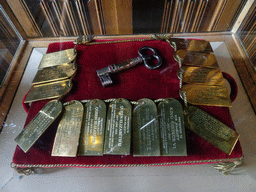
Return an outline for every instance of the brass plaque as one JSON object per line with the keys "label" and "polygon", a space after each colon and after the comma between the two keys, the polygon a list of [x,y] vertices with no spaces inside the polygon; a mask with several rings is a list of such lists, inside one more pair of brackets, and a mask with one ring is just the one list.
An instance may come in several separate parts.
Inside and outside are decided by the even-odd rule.
{"label": "brass plaque", "polygon": [[69,63],[75,60],[77,54],[74,48],[70,49],[68,49],[51,53],[44,54],[41,61],[39,65],[39,69],[41,69],[47,67],[55,66],[67,63]]}
{"label": "brass plaque", "polygon": [[222,74],[221,70],[215,68],[197,67],[189,66],[183,66],[179,68],[178,73],[180,74],[180,78],[182,78],[182,81],[186,83],[193,83],[209,85],[214,85],[225,86],[224,78]]}
{"label": "brass plaque", "polygon": [[105,131],[106,119],[106,105],[103,101],[96,99],[89,101],[85,106],[85,114],[83,119],[83,123],[81,131],[79,146],[78,153],[79,156],[88,155],[93,155],[102,156],[103,154],[104,135]]}
{"label": "brass plaque", "polygon": [[84,109],[82,103],[78,101],[74,100],[64,104],[63,115],[58,127],[54,142],[54,143],[51,156],[58,156],[75,157],[77,153],[78,146],[81,128],[82,124]]}
{"label": "brass plaque", "polygon": [[130,153],[131,137],[131,104],[126,99],[120,98],[121,99],[117,99],[109,104],[105,134],[104,150],[104,154],[117,155],[129,155]]}
{"label": "brass plaque", "polygon": [[62,105],[60,101],[54,100],[49,102],[38,112],[38,113],[30,122],[21,132],[15,139],[15,141],[25,153],[26,153],[39,138],[45,131],[54,121],[59,115],[61,113],[62,109]]}
{"label": "brass plaque", "polygon": [[48,99],[59,98],[65,95],[71,90],[72,86],[71,79],[66,79],[68,80],[57,81],[49,83],[36,85],[33,85],[30,90],[24,102],[25,103],[33,102],[35,101]]}
{"label": "brass plaque", "polygon": [[175,42],[177,47],[177,50],[183,49],[187,49],[189,51],[206,52],[213,52],[212,48],[209,42],[204,40],[193,40],[189,39],[175,38],[171,38],[170,40],[171,42]]}
{"label": "brass plaque", "polygon": [[177,50],[176,54],[181,58],[182,65],[187,65],[200,66],[212,68],[219,68],[215,55],[211,53],[199,52],[192,51],[188,51],[184,49],[180,49],[182,50]]}
{"label": "brass plaque", "polygon": [[73,76],[75,73],[77,69],[75,63],[67,63],[60,65],[56,66],[48,67],[41,69],[38,70],[36,75],[33,81],[32,82],[33,85],[45,83],[49,83],[49,82],[62,80],[67,79]]}
{"label": "brass plaque", "polygon": [[[181,86],[180,93],[185,92],[186,92],[186,98],[188,103],[195,105],[201,105],[214,106],[229,107],[231,106],[231,102],[229,94],[227,88],[223,86],[211,86],[199,84],[186,84],[186,85]],[[180,94],[183,99],[184,99],[182,95],[183,94]]]}
{"label": "brass plaque", "polygon": [[207,113],[200,109],[196,107],[192,106],[188,106],[185,110],[184,115],[185,122],[185,126],[201,137],[206,140],[225,153],[229,155],[231,154],[234,147],[235,147],[237,140],[238,142],[239,135],[238,133],[221,122]]}
{"label": "brass plaque", "polygon": [[161,155],[166,156],[187,156],[186,138],[185,131],[184,123],[183,110],[181,103],[177,100],[172,98],[173,99],[167,99],[159,103],[158,108],[158,114],[160,115],[159,120],[160,127],[161,149]]}
{"label": "brass plaque", "polygon": [[159,126],[157,108],[155,104],[152,100],[148,99],[142,99],[138,101],[138,105],[136,105],[133,111],[133,156],[160,156],[160,145],[159,130]]}

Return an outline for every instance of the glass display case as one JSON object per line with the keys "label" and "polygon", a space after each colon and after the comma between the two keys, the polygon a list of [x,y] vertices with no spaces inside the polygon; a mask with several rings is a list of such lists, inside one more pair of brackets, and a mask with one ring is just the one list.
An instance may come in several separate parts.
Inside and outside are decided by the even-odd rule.
{"label": "glass display case", "polygon": [[[79,35],[101,35],[97,38],[105,38],[111,36],[123,37],[129,35],[140,35],[144,36],[148,34],[159,33],[172,34],[178,37],[200,37],[212,41],[219,41],[220,39],[226,41],[235,64],[252,104],[255,109],[255,27],[255,2],[251,1],[241,0],[232,1],[228,0],[211,1],[205,0],[184,0],[147,1],[146,6],[144,0],[134,1],[121,1],[113,0],[109,1],[101,0],[62,0],[58,1],[50,0],[40,0],[36,1],[24,0],[17,1],[9,0],[5,0],[2,4],[2,10],[8,14],[2,14],[1,18],[2,26],[6,25],[15,26],[15,30],[8,28],[1,29],[6,31],[1,35],[2,41],[9,50],[8,62],[3,60],[1,61],[10,63],[15,51],[18,47],[19,43],[23,40],[29,44],[34,43],[36,40],[44,46],[51,41],[62,41],[68,39],[73,39]],[[3,63],[1,68],[4,74],[8,67],[13,65]],[[7,15],[12,19],[6,20]],[[15,33],[19,30],[19,34]],[[8,82],[8,78],[4,81]]]}
{"label": "glass display case", "polygon": [[[40,62],[44,55],[64,49],[71,49],[72,45],[79,47],[77,37],[84,41],[80,44],[88,45],[93,38],[96,44],[91,44],[91,50],[86,54],[81,54],[86,52],[86,47],[78,49],[81,55],[92,58],[86,59],[93,64],[95,59],[99,64],[102,60],[115,59],[130,54],[125,52],[139,47],[141,42],[154,38],[154,40],[165,40],[166,45],[156,45],[164,53],[176,48],[168,39],[177,38],[194,40],[199,39],[209,42],[211,49],[210,53],[215,54],[220,70],[232,75],[238,86],[238,99],[227,111],[231,113],[231,123],[240,134],[241,144],[244,155],[238,158],[239,162],[234,160],[230,170],[237,166],[244,156],[248,163],[253,169],[248,171],[249,176],[255,177],[255,173],[252,173],[256,166],[253,162],[255,151],[253,142],[255,138],[256,83],[256,0],[250,0],[164,0],[160,1],[148,0],[58,0],[2,0],[0,4],[0,111],[1,134],[5,146],[12,141],[8,140],[4,141],[9,134],[13,142],[11,145],[13,153],[15,148],[14,139],[25,124],[35,116],[42,104],[36,102],[31,105],[25,104],[27,99],[22,100],[31,87],[33,79],[40,67]],[[160,76],[143,76],[153,85],[149,86],[145,81],[140,83],[142,76],[136,74],[132,76],[139,85],[135,87],[134,82],[128,78],[124,80],[106,77],[100,80],[104,87],[104,81],[118,81],[127,83],[127,91],[122,88],[103,93],[89,80],[85,78],[83,86],[92,89],[95,97],[102,97],[107,105],[113,105],[111,98],[107,98],[107,94],[116,95],[112,92],[123,92],[135,100],[130,103],[136,107],[143,96],[141,90],[148,86],[168,94],[167,87],[162,87],[160,83],[165,83],[165,79],[172,78],[172,74],[166,75],[166,71],[173,70],[168,68],[162,71]],[[128,47],[117,45],[110,47],[106,55],[101,57],[92,51],[103,51],[103,47],[110,41],[128,43]],[[213,106],[213,116],[222,120],[225,124],[229,124],[229,116],[222,115],[226,111],[219,113]],[[183,164],[207,163],[215,161],[207,157],[206,159],[192,159]],[[85,63],[70,52],[67,57],[72,62],[76,59],[81,63]],[[173,62],[181,62],[175,54],[181,57],[177,52],[171,52]],[[25,110],[33,107],[26,122],[27,115],[22,108],[22,103]],[[190,144],[198,140],[193,137],[188,140]],[[85,74],[90,73],[90,69],[81,69]],[[57,63],[63,61],[61,59],[51,58]],[[13,155],[8,153],[9,165]],[[90,94],[83,90],[83,94],[90,98]],[[136,41],[136,46],[130,45],[130,41]],[[154,81],[159,77],[159,82],[157,86]],[[247,126],[248,130],[244,133],[243,126]],[[156,103],[161,101],[153,96]],[[16,157],[22,153],[15,151]],[[242,154],[239,148],[234,151]],[[38,161],[45,160],[43,155]],[[232,84],[228,91],[232,93]],[[59,163],[53,168],[61,167]],[[212,90],[218,95],[219,91]],[[115,55],[110,51],[115,50]],[[168,61],[164,56],[163,61]],[[187,151],[190,156],[192,151]],[[38,158],[33,156],[28,159]],[[181,164],[177,159],[176,164]],[[101,78],[97,70],[97,76]],[[146,93],[152,93],[148,89]],[[182,97],[186,104],[187,100]],[[158,93],[152,91],[153,95]],[[165,48],[167,44],[170,48]],[[132,91],[128,89],[134,87]],[[251,143],[253,147],[248,147]],[[14,127],[18,127],[18,131]]]}

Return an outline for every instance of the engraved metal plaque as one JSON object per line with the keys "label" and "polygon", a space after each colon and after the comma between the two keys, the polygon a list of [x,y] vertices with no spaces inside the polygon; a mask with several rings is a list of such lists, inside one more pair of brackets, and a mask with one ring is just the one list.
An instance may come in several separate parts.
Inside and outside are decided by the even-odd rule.
{"label": "engraved metal plaque", "polygon": [[54,100],[49,102],[38,112],[38,113],[30,122],[21,132],[15,139],[15,141],[25,153],[26,153],[39,138],[45,131],[54,121],[59,115],[61,113],[62,109],[62,105],[60,101]]}
{"label": "engraved metal plaque", "polygon": [[109,104],[105,134],[104,150],[104,154],[119,155],[129,155],[130,153],[131,135],[131,104],[126,99],[120,98],[121,99],[117,99]]}
{"label": "engraved metal plaque", "polygon": [[215,68],[197,67],[191,66],[183,66],[179,68],[178,73],[180,74],[180,78],[182,78],[182,81],[186,83],[195,83],[209,85],[214,85],[225,86],[224,78],[222,74],[221,70]]}
{"label": "engraved metal plaque", "polygon": [[171,98],[173,99],[166,99],[166,100],[159,103],[158,108],[158,113],[160,116],[159,118],[160,130],[161,140],[160,138],[161,148],[161,155],[166,156],[187,156],[186,138],[185,133],[184,123],[183,110],[182,106],[178,100]]}
{"label": "engraved metal plaque", "polygon": [[[187,102],[194,105],[200,105],[215,106],[230,107],[231,103],[230,96],[226,87],[222,86],[211,86],[199,84],[186,84],[181,87],[180,92],[180,93],[185,92],[186,92]],[[184,99],[182,95],[183,94],[180,94],[182,99]]]}
{"label": "engraved metal plaque", "polygon": [[75,157],[77,153],[78,146],[80,133],[82,124],[84,109],[82,103],[78,101],[74,100],[64,104],[63,115],[58,127],[54,142],[53,148],[52,151],[52,156],[58,156]]}
{"label": "engraved metal plaque", "polygon": [[234,147],[235,147],[237,140],[238,142],[239,135],[238,133],[221,122],[207,113],[200,109],[196,107],[192,106],[188,106],[185,110],[184,117],[185,122],[185,126],[187,127],[195,133],[212,144],[219,149],[229,155],[231,154]]}
{"label": "engraved metal plaque", "polygon": [[133,156],[160,156],[160,148],[159,127],[158,116],[157,112],[157,108],[155,104],[152,100],[148,99],[142,99],[138,101],[138,105],[136,105],[133,111]]}
{"label": "engraved metal plaque", "polygon": [[177,47],[177,50],[183,49],[187,49],[189,51],[206,52],[213,52],[212,48],[209,42],[204,40],[193,40],[189,39],[175,38],[171,38],[170,40],[171,42],[175,42]]}
{"label": "engraved metal plaque", "polygon": [[79,144],[78,155],[82,156],[85,155],[93,155],[102,156],[103,154],[104,135],[105,131],[106,119],[106,105],[103,101],[96,99],[89,101],[85,106],[85,114],[83,119],[83,123],[81,131],[80,139]]}
{"label": "engraved metal plaque", "polygon": [[69,63],[75,60],[77,54],[74,48],[70,49],[68,49],[51,53],[44,54],[41,61],[39,65],[39,69],[41,69],[47,67],[55,66],[60,65],[65,63]]}
{"label": "engraved metal plaque", "polygon": [[73,76],[75,73],[77,69],[75,63],[67,63],[60,65],[56,66],[48,67],[41,69],[38,70],[36,75],[33,81],[32,82],[33,85],[37,84],[48,83],[53,81],[57,81],[67,79]]}
{"label": "engraved metal plaque", "polygon": [[35,101],[48,99],[59,98],[65,95],[71,90],[72,86],[71,79],[66,79],[68,80],[57,81],[49,83],[36,85],[33,85],[30,90],[24,102],[25,103],[33,102]]}
{"label": "engraved metal plaque", "polygon": [[211,53],[198,52],[192,51],[188,51],[184,49],[180,49],[182,50],[177,50],[176,54],[181,58],[182,65],[189,65],[200,66],[212,68],[217,68],[219,67],[216,59],[215,55]]}

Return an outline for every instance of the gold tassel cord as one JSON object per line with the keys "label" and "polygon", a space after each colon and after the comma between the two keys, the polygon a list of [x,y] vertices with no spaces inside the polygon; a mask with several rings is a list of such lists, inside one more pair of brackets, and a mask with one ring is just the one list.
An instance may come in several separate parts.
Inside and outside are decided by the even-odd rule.
{"label": "gold tassel cord", "polygon": [[242,165],[243,161],[241,160],[243,159],[231,162],[223,162],[213,165],[214,168],[218,170],[218,171],[223,173],[225,175],[229,175],[237,166]]}

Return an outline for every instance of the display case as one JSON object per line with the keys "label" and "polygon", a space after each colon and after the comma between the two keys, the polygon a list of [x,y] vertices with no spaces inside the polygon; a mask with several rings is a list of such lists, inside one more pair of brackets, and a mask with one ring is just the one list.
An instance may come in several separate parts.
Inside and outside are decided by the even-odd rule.
{"label": "display case", "polygon": [[[12,154],[8,154],[10,162],[14,168],[23,173],[38,172],[43,171],[35,168],[52,168],[56,170],[60,167],[131,167],[202,164],[207,163],[220,163],[223,173],[230,173],[233,168],[241,164],[244,158],[255,170],[253,142],[255,138],[256,84],[256,38],[255,34],[256,12],[256,2],[252,0],[220,0],[216,1],[202,0],[179,0],[149,1],[139,0],[135,1],[127,0],[35,0],[5,0],[0,3],[0,30],[1,46],[0,59],[1,78],[0,97],[0,119],[3,141],[9,133],[11,137],[3,143],[11,142]],[[14,141],[18,134],[36,115],[46,105],[45,101],[30,100],[30,105],[26,104],[26,94],[32,87],[32,81],[40,66],[41,58],[45,55],[75,47],[78,53],[76,60],[78,64],[78,70],[74,79],[75,86],[71,89],[76,91],[67,96],[67,103],[71,99],[82,101],[86,104],[93,99],[102,99],[110,110],[114,102],[120,102],[111,100],[122,97],[130,102],[133,110],[139,106],[140,99],[148,98],[160,105],[161,99],[171,97],[179,100],[183,107],[187,105],[187,99],[180,95],[178,87],[181,84],[176,76],[176,68],[168,64],[157,74],[153,75],[136,72],[125,74],[109,79],[125,85],[121,87],[117,86],[109,91],[102,91],[102,86],[107,81],[97,72],[100,81],[94,81],[91,68],[86,67],[86,61],[93,65],[92,69],[96,71],[105,66],[106,61],[118,62],[123,58],[134,57],[133,51],[145,46],[155,46],[163,55],[163,62],[181,64],[180,55],[176,52],[184,45],[174,39],[185,39],[185,42],[202,40],[208,42],[211,49],[210,53],[215,55],[220,71],[231,75],[231,84],[225,83],[231,93],[232,107],[218,108],[211,107],[201,108],[229,127],[234,128],[240,135],[240,141],[233,150],[233,154],[225,155],[208,146],[210,139],[205,143],[199,139],[205,136],[194,136],[192,132],[186,128],[188,149],[188,158],[181,157],[156,159],[156,157],[142,159],[138,158],[118,156],[119,157],[77,159],[73,161],[69,156],[65,159],[51,158],[44,154],[49,152],[43,148],[51,146],[55,136],[47,137],[43,135],[45,140],[53,140],[48,144],[37,145],[31,154],[25,156],[17,147]],[[215,96],[220,93],[220,89],[207,92],[215,92]],[[237,99],[233,102],[232,97],[238,93]],[[208,119],[209,125],[210,127],[214,122]],[[55,135],[56,130],[52,132],[46,134]],[[64,57],[62,56],[54,62],[58,62]],[[137,124],[133,122],[132,126],[136,128]],[[243,130],[243,126],[247,126],[248,130]],[[56,155],[60,153],[55,151],[52,156]],[[197,146],[202,153],[196,151]],[[30,109],[28,116],[25,111]],[[156,120],[162,115],[156,115]],[[139,117],[133,117],[134,122]],[[11,158],[14,153],[14,163]],[[30,165],[27,168],[22,163]],[[136,142],[133,141],[132,145],[136,146]],[[238,84],[233,86],[232,81]],[[64,139],[63,135],[58,137]],[[118,114],[123,112],[118,110]],[[253,147],[248,147],[251,143]],[[40,150],[44,152],[40,155]],[[173,40],[176,44],[172,44]]]}

